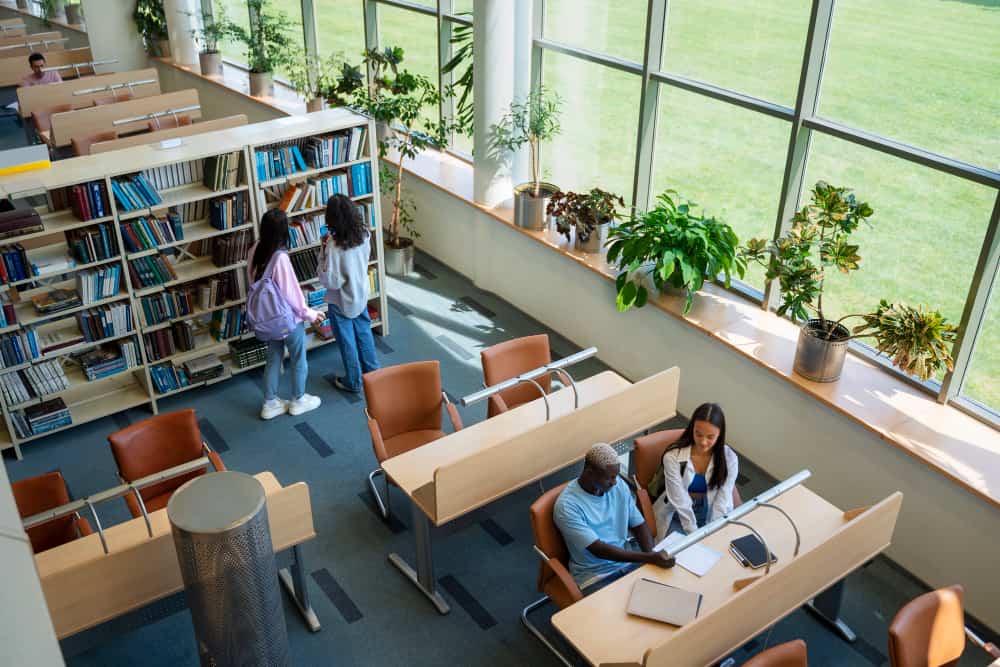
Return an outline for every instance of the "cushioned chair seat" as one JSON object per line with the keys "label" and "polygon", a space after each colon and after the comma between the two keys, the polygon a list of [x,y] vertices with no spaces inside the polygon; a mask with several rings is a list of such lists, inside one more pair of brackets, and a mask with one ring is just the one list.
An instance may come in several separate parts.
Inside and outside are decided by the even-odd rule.
{"label": "cushioned chair seat", "polygon": [[[59,471],[54,471],[12,483],[11,488],[20,517],[25,518],[57,507],[71,501],[64,479]],[[91,534],[92,530],[88,521],[75,515],[68,515],[34,526],[26,531],[34,552],[39,553],[77,539],[78,529],[81,536]]]}
{"label": "cushioned chair seat", "polygon": [[[481,352],[481,360],[484,376],[484,385],[491,386],[552,362],[548,334],[540,334],[515,339],[494,345]],[[539,398],[539,388],[529,383],[524,383],[503,391],[489,398],[487,417],[491,417],[523,404]],[[544,392],[549,393],[551,386],[551,374],[547,373],[535,379]]]}
{"label": "cushioned chair seat", "polygon": [[418,430],[405,432],[393,437],[384,440],[385,448],[389,458],[396,456],[443,437],[446,435],[444,431],[429,429]]}
{"label": "cushioned chair seat", "polygon": [[773,647],[762,652],[745,663],[742,667],[808,667],[807,648],[804,640],[796,639]]}

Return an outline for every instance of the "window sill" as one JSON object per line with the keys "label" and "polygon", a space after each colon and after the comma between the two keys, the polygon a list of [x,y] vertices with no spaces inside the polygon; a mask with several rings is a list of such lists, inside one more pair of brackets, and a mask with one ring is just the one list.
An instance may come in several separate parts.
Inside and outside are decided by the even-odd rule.
{"label": "window sill", "polygon": [[[4,1],[0,3],[0,7],[13,11],[24,16],[28,16],[42,21],[46,21],[52,25],[84,34],[86,34],[86,28],[85,24],[70,24],[65,21],[56,18],[46,19],[39,13],[37,13],[31,9],[24,9],[18,8],[15,1]],[[36,7],[33,3],[30,7]]]}
{"label": "window sill", "polygon": [[[1000,507],[1000,431],[953,407],[940,404],[933,397],[861,356],[849,353],[841,379],[833,383],[814,383],[791,371],[799,327],[716,285],[707,285],[695,299],[691,311],[684,316],[682,297],[658,295],[650,298],[649,305],[697,329],[858,424],[996,507]],[[407,172],[438,189],[476,208],[503,224],[613,283],[617,271],[599,255],[581,253],[567,248],[566,238],[551,232],[534,232],[514,226],[512,208],[488,208],[473,202],[473,171],[469,164],[450,155],[428,151],[404,165]]]}

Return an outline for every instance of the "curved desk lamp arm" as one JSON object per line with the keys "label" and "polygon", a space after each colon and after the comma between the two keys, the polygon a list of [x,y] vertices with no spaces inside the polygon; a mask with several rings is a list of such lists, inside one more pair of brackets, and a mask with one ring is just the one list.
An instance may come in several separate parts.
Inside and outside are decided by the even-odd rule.
{"label": "curved desk lamp arm", "polygon": [[95,522],[104,553],[109,555],[109,550],[102,525],[93,503],[87,498],[82,500],[89,509]]}
{"label": "curved desk lamp arm", "polygon": [[736,520],[730,520],[729,523],[734,525],[738,525],[746,528],[751,531],[764,546],[765,556],[765,570],[764,574],[765,576],[769,574],[771,563],[771,553],[766,542],[760,533],[750,525],[744,522]]}
{"label": "curved desk lamp arm", "polygon": [[794,521],[787,512],[780,507],[766,502],[761,502],[757,504],[760,507],[767,507],[776,510],[785,516],[792,527],[795,534],[795,546],[793,554],[793,557],[798,556],[800,549],[800,533]]}
{"label": "curved desk lamp arm", "polygon": [[139,489],[135,485],[130,483],[129,487],[132,493],[133,492],[141,512],[146,524],[148,534],[150,538],[154,537],[149,516]]}
{"label": "curved desk lamp arm", "polygon": [[574,410],[579,409],[579,394],[577,386],[572,376],[563,368],[555,368],[554,372],[565,378],[569,382],[574,394]]}
{"label": "curved desk lamp arm", "polygon": [[519,383],[528,382],[535,386],[538,390],[544,403],[546,416],[544,417],[547,423],[550,419],[550,405],[547,394],[538,382],[530,378],[519,379]]}

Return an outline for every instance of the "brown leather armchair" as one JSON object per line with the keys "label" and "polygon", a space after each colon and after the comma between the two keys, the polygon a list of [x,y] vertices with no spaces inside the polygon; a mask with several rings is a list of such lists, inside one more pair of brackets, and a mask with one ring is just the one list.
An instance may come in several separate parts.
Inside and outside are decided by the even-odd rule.
{"label": "brown leather armchair", "polygon": [[773,647],[760,653],[744,663],[743,667],[808,667],[806,643],[799,638]]}
{"label": "brown leather armchair", "polygon": [[130,93],[123,93],[123,94],[97,98],[93,99],[93,107],[108,105],[131,100],[133,99],[133,95]]}
{"label": "brown leather armchair", "polygon": [[[18,511],[22,519],[60,506],[70,502],[68,490],[63,477],[59,471],[53,471],[12,483],[11,487]],[[78,538],[93,533],[89,522],[75,513],[34,526],[26,531],[35,554],[72,541]]]}
{"label": "brown leather armchair", "polygon": [[192,124],[192,118],[186,114],[175,116],[171,115],[155,118],[147,122],[148,131],[153,132],[158,130],[171,129],[181,126],[187,126]]}
{"label": "brown leather armchair", "polygon": [[[548,334],[540,334],[515,339],[498,344],[481,351],[481,358],[485,386],[489,387],[551,362],[551,354]],[[535,399],[539,398],[538,389],[529,383],[523,383],[491,396],[488,400],[488,418]],[[541,386],[545,393],[549,393],[551,384],[551,374],[548,373],[534,380]]]}
{"label": "brown leather armchair", "polygon": [[[957,665],[965,647],[967,633],[978,644],[979,640],[964,624],[963,598],[965,589],[959,584],[922,594],[908,603],[897,613],[889,627],[889,658],[892,667],[948,667]],[[987,643],[981,647],[994,658],[1000,657],[1000,652],[995,645]]]}
{"label": "brown leather armchair", "polygon": [[[639,507],[652,533],[656,535],[656,523],[653,511],[652,504],[655,499],[650,498],[647,488],[661,464],[663,456],[669,446],[678,440],[683,433],[683,429],[669,429],[639,437],[634,440],[634,449],[632,453],[637,486],[636,493]],[[733,492],[733,506],[739,506],[742,502],[738,489],[734,485]]]}
{"label": "brown leather armchair", "polygon": [[[368,481],[383,518],[389,518],[389,481],[381,467],[382,462],[445,436],[441,407],[445,406],[455,432],[463,427],[459,414],[442,390],[439,361],[421,361],[390,366],[364,374],[362,380],[367,405],[366,412],[374,453],[379,466],[368,475]],[[385,499],[381,497],[374,483],[374,477],[380,474],[385,477]]]}
{"label": "brown leather armchair", "polygon": [[82,137],[75,137],[71,138],[72,148],[75,156],[89,155],[90,153],[92,144],[105,141],[111,141],[118,138],[118,133],[115,131],[105,131]]}
{"label": "brown leather armchair", "polygon": [[[222,471],[226,469],[219,456],[204,443],[197,422],[194,409],[187,409],[151,417],[107,436],[123,482],[130,482],[196,459],[204,455],[208,457],[216,471]],[[145,509],[149,512],[164,508],[174,491],[189,480],[206,472],[205,468],[144,487],[140,492]],[[142,516],[142,511],[134,495],[130,494],[124,497],[133,517]]]}

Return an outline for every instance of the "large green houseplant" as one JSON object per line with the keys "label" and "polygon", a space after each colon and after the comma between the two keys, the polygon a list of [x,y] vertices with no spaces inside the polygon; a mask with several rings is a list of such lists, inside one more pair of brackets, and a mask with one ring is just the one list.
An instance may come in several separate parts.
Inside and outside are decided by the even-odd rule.
{"label": "large green houseplant", "polygon": [[561,102],[557,95],[551,93],[542,86],[531,91],[526,99],[514,101],[498,123],[491,125],[490,150],[499,155],[508,155],[527,144],[530,150],[531,182],[517,185],[514,189],[514,214],[515,224],[521,227],[538,230],[545,228],[547,223],[546,210],[549,198],[560,190],[554,185],[541,181],[540,166],[540,143],[550,140],[560,132],[559,118]]}
{"label": "large green houseplant", "polygon": [[148,53],[152,55],[166,57],[170,56],[168,37],[168,31],[165,13],[162,0],[137,0],[133,16],[137,29],[143,40],[144,46]]}
{"label": "large green houseplant", "polygon": [[[847,315],[831,320],[823,306],[823,294],[827,272],[835,270],[847,275],[860,267],[859,246],[851,242],[851,235],[875,213],[869,204],[858,199],[850,190],[820,181],[813,188],[810,202],[794,215],[790,231],[776,241],[752,238],[741,251],[741,256],[765,267],[767,280],[777,280],[783,301],[776,312],[802,322],[793,370],[809,379],[826,383],[838,379],[842,371],[849,340],[866,337],[874,339],[877,350],[890,356],[897,367],[926,381],[943,368],[952,369],[951,347],[958,331],[939,312],[923,306],[915,307],[903,303],[893,304],[883,300],[874,312]],[[860,318],[861,322],[850,330],[842,323],[850,318]]]}
{"label": "large green houseplant", "polygon": [[554,218],[557,231],[571,241],[571,231],[575,230],[575,248],[584,252],[596,253],[602,250],[611,223],[620,218],[620,209],[626,205],[621,196],[593,187],[589,192],[581,193],[560,191],[551,197],[545,213]]}
{"label": "large green houseplant", "polygon": [[247,64],[250,70],[250,95],[257,97],[273,95],[273,73],[277,68],[289,65],[294,61],[295,46],[291,32],[295,24],[284,12],[274,9],[268,0],[246,0],[251,15],[250,28],[245,28],[237,24],[230,24],[231,34],[246,47]]}
{"label": "large green houseplant", "polygon": [[[473,25],[452,24],[452,32],[449,41],[453,49],[452,57],[441,69],[442,74],[457,74],[446,91],[446,95],[456,100],[454,111],[455,130],[469,137],[473,137],[474,106],[473,91],[474,83],[473,50]],[[457,14],[472,20],[472,14],[465,12]]]}
{"label": "large green houseplant", "polygon": [[738,254],[739,238],[728,224],[714,217],[707,217],[698,212],[697,205],[692,202],[678,203],[679,197],[675,191],[669,190],[658,196],[655,207],[644,213],[634,215],[619,224],[610,234],[608,261],[618,266],[620,272],[616,280],[616,305],[623,312],[632,307],[642,307],[648,299],[647,278],[658,291],[673,289],[683,291],[685,297],[684,314],[690,310],[694,295],[706,281],[721,276],[728,288],[733,274],[743,277],[748,263]]}

